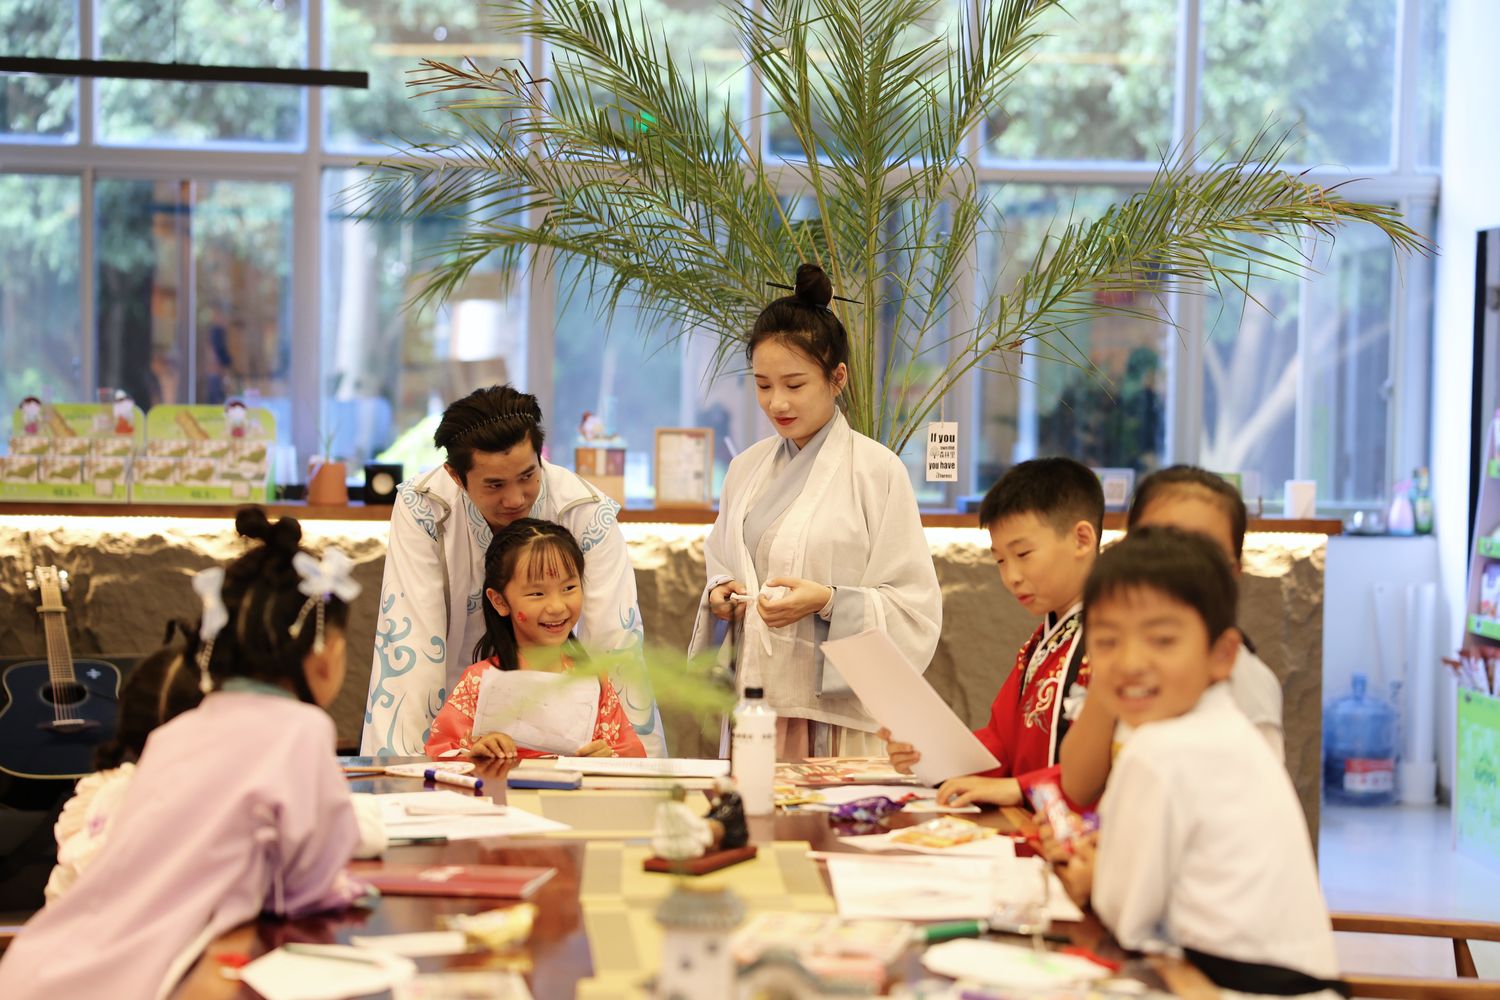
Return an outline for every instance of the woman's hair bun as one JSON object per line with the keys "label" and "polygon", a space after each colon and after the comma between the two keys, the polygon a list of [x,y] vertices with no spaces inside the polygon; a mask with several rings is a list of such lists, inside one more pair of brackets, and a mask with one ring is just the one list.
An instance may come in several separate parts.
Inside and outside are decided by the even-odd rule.
{"label": "woman's hair bun", "polygon": [[278,519],[274,524],[270,522],[264,510],[256,506],[244,507],[236,513],[235,524],[237,531],[241,536],[262,541],[271,549],[288,553],[295,552],[301,540],[300,525],[295,518],[285,517]]}
{"label": "woman's hair bun", "polygon": [[827,307],[832,300],[833,294],[831,282],[824,270],[816,264],[804,263],[797,268],[794,295],[797,300],[803,304],[820,307]]}

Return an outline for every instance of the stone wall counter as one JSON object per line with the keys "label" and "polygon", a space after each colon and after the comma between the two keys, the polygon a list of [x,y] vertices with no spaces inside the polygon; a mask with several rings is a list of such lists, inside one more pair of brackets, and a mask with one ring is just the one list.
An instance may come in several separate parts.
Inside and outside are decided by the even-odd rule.
{"label": "stone wall counter", "polygon": [[[74,656],[137,655],[157,648],[168,618],[194,619],[198,611],[190,579],[199,569],[234,558],[245,546],[230,527],[231,507],[207,516],[198,508],[166,508],[173,516],[134,516],[117,507],[102,514],[69,505],[50,505],[45,512],[22,514],[0,508],[0,656],[45,656],[45,644],[24,579],[28,568],[49,563],[69,572],[68,627]],[[1326,533],[1338,531],[1336,520],[1303,532],[1252,530],[1245,540],[1241,625],[1283,683],[1288,766],[1314,829],[1317,815],[1321,745],[1323,588]],[[986,720],[989,705],[1036,621],[1003,592],[986,538],[969,515],[936,515],[949,524],[926,528],[944,598],[944,629],[927,677],[961,717],[974,727]],[[370,665],[390,508],[349,507],[359,518],[329,519],[320,510],[288,505],[272,512],[299,516],[310,547],[337,544],[351,556],[364,591],[350,612],[348,677],[332,709],[342,746],[358,743]],[[621,519],[635,569],[648,642],[684,649],[704,578],[702,549],[712,511],[698,511],[699,524]],[[716,754],[718,734],[703,735],[696,720],[668,712],[668,738],[675,755]],[[1289,522],[1255,522],[1257,528]]]}

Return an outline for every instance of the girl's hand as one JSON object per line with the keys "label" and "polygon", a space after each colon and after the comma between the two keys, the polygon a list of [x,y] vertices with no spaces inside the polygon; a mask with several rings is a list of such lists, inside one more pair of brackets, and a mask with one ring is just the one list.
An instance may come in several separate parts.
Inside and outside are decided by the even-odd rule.
{"label": "girl's hand", "polygon": [[744,603],[731,601],[729,594],[745,595],[745,588],[736,581],[729,581],[713,588],[709,595],[709,609],[716,618],[726,621],[732,621],[744,615]]}
{"label": "girl's hand", "polygon": [[914,765],[920,761],[921,754],[910,743],[894,742],[888,729],[882,728],[876,734],[887,743],[886,749],[892,767],[900,773],[909,774],[913,773]]}
{"label": "girl's hand", "polygon": [[1019,782],[1010,778],[988,778],[975,775],[968,775],[949,779],[940,786],[936,800],[940,805],[959,807],[981,802],[1002,806],[1018,804],[1022,798]]}
{"label": "girl's hand", "polygon": [[794,624],[806,617],[821,611],[832,597],[832,588],[809,580],[794,578],[773,578],[765,582],[765,586],[772,587],[780,586],[788,588],[788,592],[782,596],[773,600],[761,595],[758,599],[758,606],[762,618],[769,627],[778,628]]}
{"label": "girl's hand", "polygon": [[518,757],[518,751],[512,738],[505,734],[496,732],[487,734],[473,741],[469,749],[470,756],[479,758],[514,759]]}
{"label": "girl's hand", "polygon": [[607,740],[601,739],[596,739],[578,749],[574,756],[581,757],[611,757],[616,755]]}
{"label": "girl's hand", "polygon": [[1096,853],[1097,834],[1091,834],[1077,839],[1074,844],[1074,853],[1065,866],[1061,866],[1058,873],[1070,898],[1081,907],[1087,906],[1090,897]]}

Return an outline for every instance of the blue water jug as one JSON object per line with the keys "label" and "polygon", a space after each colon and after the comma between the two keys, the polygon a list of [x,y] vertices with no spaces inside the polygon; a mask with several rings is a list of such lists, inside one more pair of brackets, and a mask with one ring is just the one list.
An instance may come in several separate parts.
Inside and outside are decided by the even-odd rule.
{"label": "blue water jug", "polygon": [[1352,676],[1352,693],[1330,703],[1324,711],[1324,797],[1329,802],[1379,806],[1393,802],[1396,796],[1395,775],[1398,732],[1398,713],[1386,700],[1366,693],[1367,679],[1362,672]]}

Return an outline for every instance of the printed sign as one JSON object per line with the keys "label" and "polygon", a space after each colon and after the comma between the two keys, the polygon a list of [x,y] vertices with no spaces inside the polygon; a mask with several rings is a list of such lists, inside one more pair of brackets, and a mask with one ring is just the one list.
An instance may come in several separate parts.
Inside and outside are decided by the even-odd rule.
{"label": "printed sign", "polygon": [[958,478],[958,424],[954,422],[933,422],[927,426],[926,482],[956,482]]}

